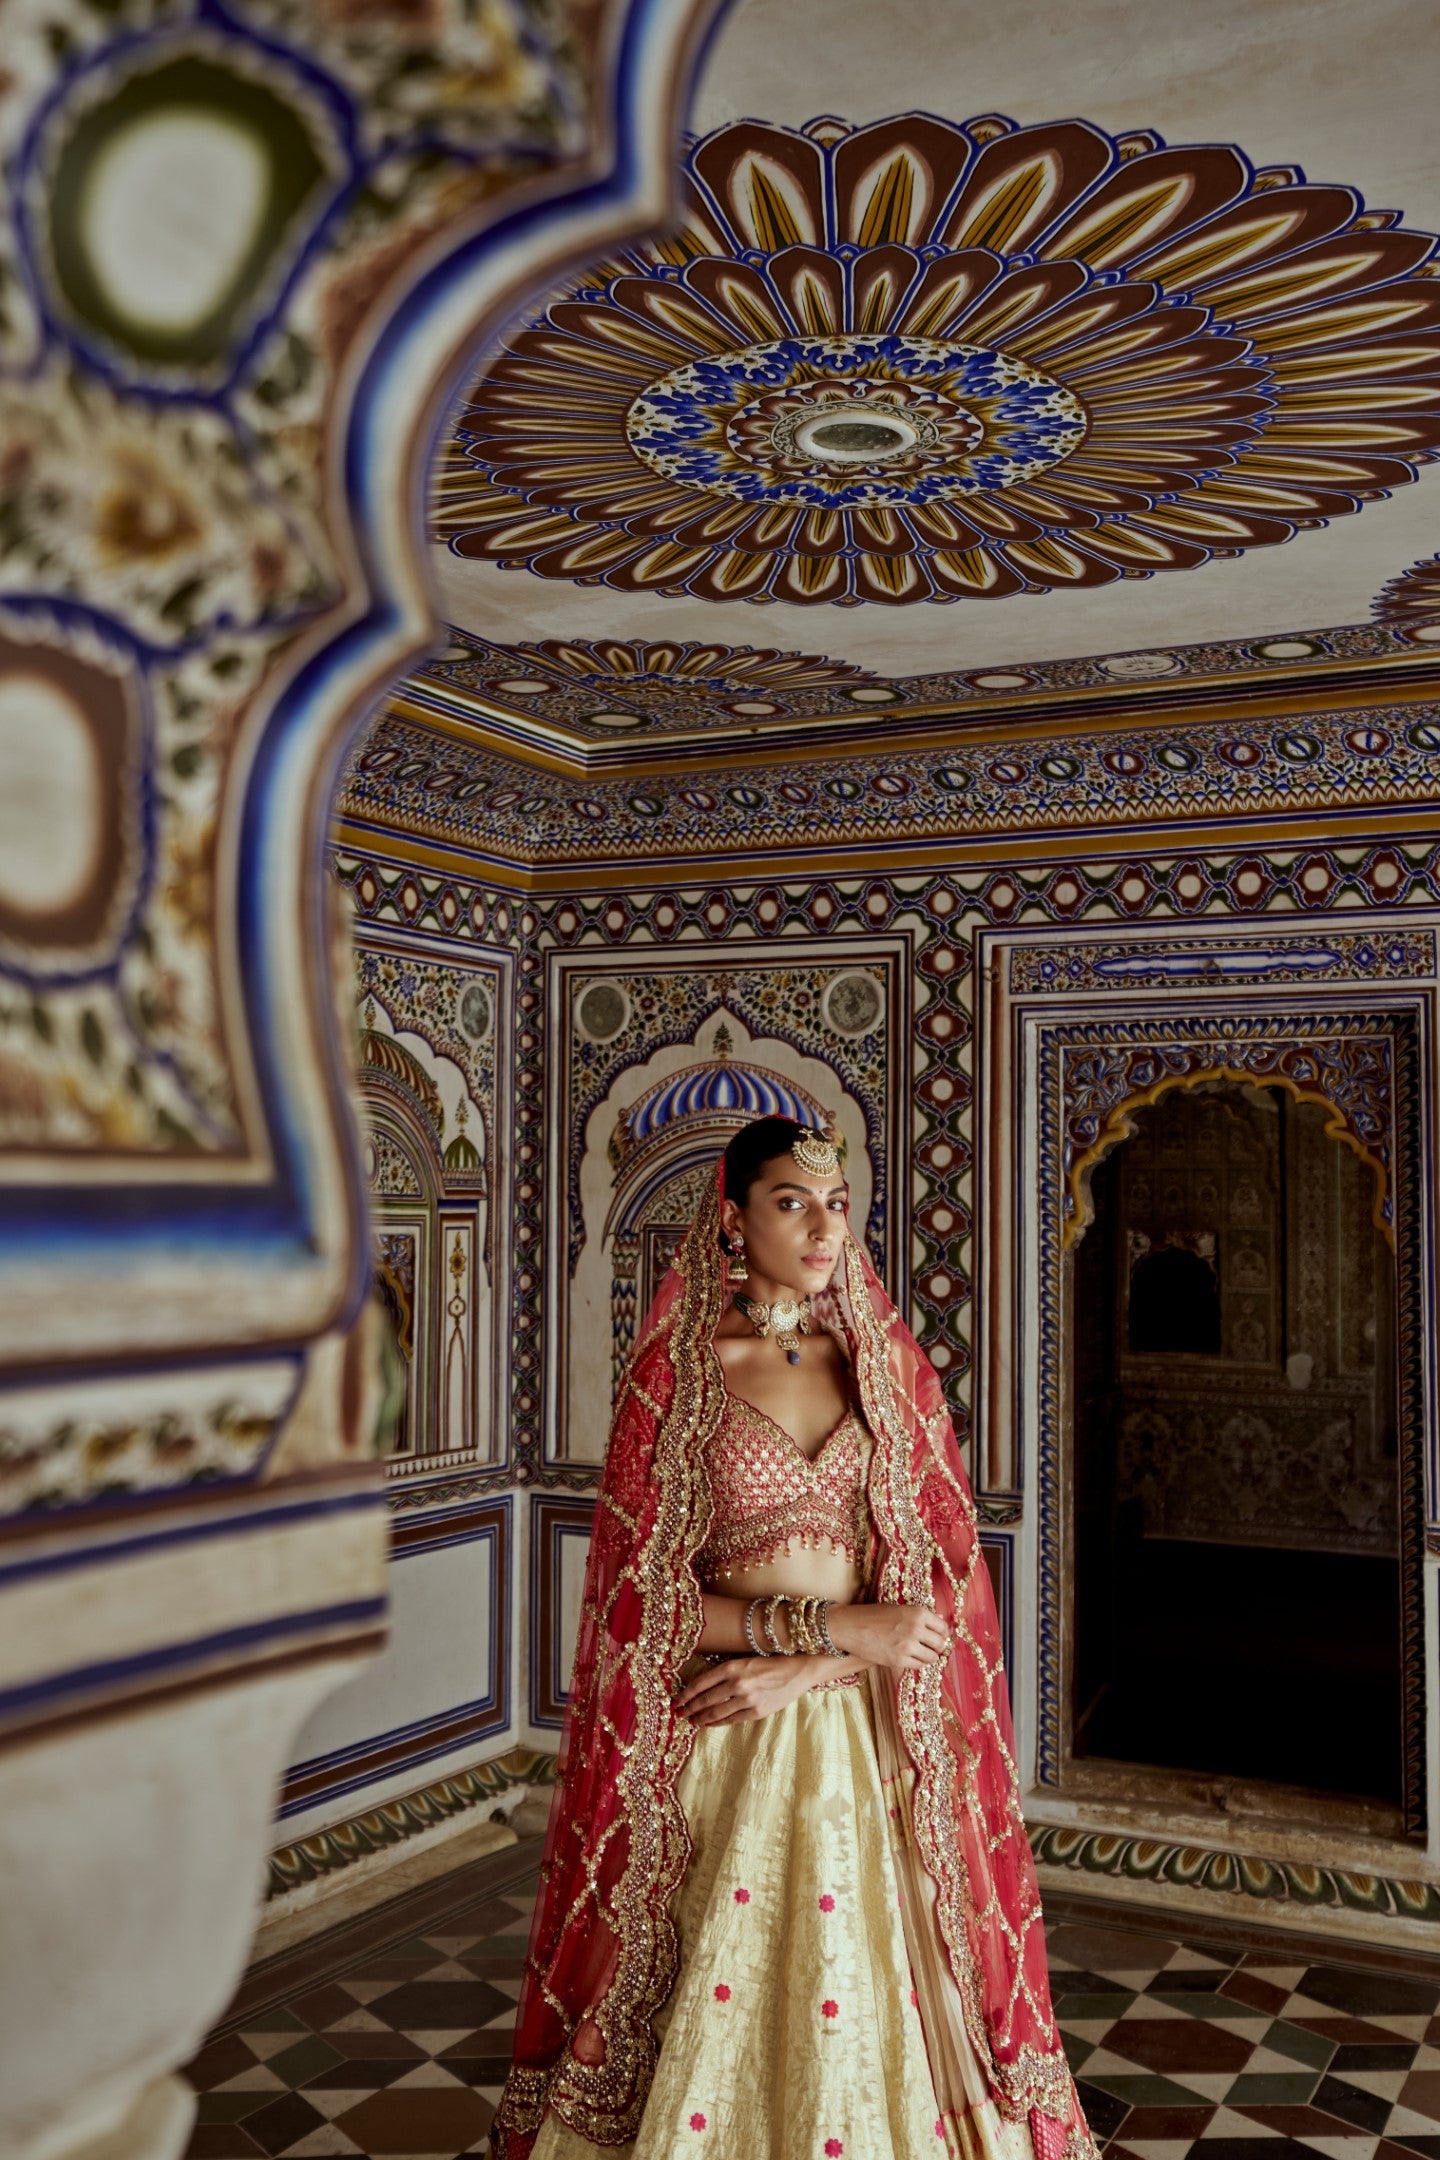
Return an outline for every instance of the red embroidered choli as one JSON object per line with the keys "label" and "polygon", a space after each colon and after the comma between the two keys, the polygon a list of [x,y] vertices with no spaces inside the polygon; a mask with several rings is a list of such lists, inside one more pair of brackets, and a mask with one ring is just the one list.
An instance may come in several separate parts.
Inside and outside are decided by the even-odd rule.
{"label": "red embroidered choli", "polygon": [[870,1446],[863,1422],[852,1406],[812,1456],[808,1458],[791,1435],[764,1413],[732,1393],[705,1454],[712,1510],[708,1535],[693,1564],[703,1586],[724,1593],[728,1575],[775,1557],[794,1541],[843,1553],[863,1571],[868,1537],[868,1509],[863,1481]]}

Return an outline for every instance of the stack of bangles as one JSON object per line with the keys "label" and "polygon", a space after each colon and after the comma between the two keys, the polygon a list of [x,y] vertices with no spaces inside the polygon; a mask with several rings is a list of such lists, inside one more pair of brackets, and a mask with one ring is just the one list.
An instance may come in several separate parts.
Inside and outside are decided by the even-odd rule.
{"label": "stack of bangles", "polygon": [[[747,1608],[744,1621],[745,1638],[756,1656],[798,1655],[842,1657],[847,1654],[833,1643],[828,1626],[828,1599],[809,1595],[793,1598],[783,1593],[753,1598]],[[780,1605],[785,1606],[791,1640],[788,1647],[780,1641],[775,1625],[775,1616]],[[767,1648],[762,1648],[755,1634],[755,1616],[758,1610],[761,1614],[761,1625]]]}

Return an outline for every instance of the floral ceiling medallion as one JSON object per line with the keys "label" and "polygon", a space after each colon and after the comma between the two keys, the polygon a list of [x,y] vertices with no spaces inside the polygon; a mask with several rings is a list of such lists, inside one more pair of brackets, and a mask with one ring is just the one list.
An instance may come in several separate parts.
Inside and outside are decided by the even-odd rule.
{"label": "floral ceiling medallion", "polygon": [[1024,128],[995,115],[960,124],[914,114],[860,128],[824,118],[799,131],[736,122],[691,145],[685,220],[673,238],[593,266],[507,343],[458,422],[438,475],[433,525],[455,553],[578,583],[723,600],[900,604],[1096,586],[1285,542],[1409,483],[1440,448],[1440,305],[1435,236],[1402,228],[1398,211],[1368,211],[1355,188],[1312,184],[1294,167],[1258,169],[1233,145],[1168,148],[1151,132],[1115,137],[1079,120]]}
{"label": "floral ceiling medallion", "polygon": [[979,348],[888,336],[785,340],[755,345],[724,361],[708,359],[674,369],[634,402],[626,418],[627,440],[643,460],[683,486],[720,491],[758,505],[783,501],[832,511],[852,506],[921,504],[1029,480],[1075,448],[1087,432],[1084,408],[1068,391],[1025,362]]}

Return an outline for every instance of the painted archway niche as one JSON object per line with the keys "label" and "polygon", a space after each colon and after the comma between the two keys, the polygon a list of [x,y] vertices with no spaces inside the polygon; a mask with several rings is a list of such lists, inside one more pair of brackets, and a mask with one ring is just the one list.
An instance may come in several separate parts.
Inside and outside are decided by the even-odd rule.
{"label": "painted archway niche", "polygon": [[[566,1421],[559,1437],[559,1453],[576,1462],[603,1461],[613,1394],[640,1317],[694,1214],[717,1155],[738,1127],[761,1114],[797,1115],[807,1122],[832,1114],[846,1143],[852,1226],[861,1234],[869,1216],[874,1183],[862,1109],[828,1064],[773,1038],[751,1035],[742,1020],[725,1010],[707,1019],[689,1042],[667,1046],[623,1071],[587,1121],[580,1168],[582,1239],[568,1291],[568,1324],[556,1332],[568,1362],[560,1395]],[[610,1374],[610,1394],[597,1400],[595,1375]]]}
{"label": "painted archway niche", "polygon": [[1314,1104],[1325,1111],[1325,1132],[1352,1150],[1374,1176],[1372,1221],[1394,1251],[1395,1235],[1391,1171],[1391,1071],[1383,1046],[1376,1044],[1358,1085],[1355,1065],[1334,1057],[1327,1071],[1307,1048],[1263,1046],[1262,1055],[1246,1064],[1202,1061],[1153,1076],[1154,1057],[1144,1051],[1134,1060],[1136,1085],[1100,1111],[1090,1098],[1067,1103],[1065,1112],[1062,1250],[1072,1250],[1093,1220],[1092,1178],[1097,1166],[1134,1131],[1139,1111],[1174,1090],[1212,1090],[1227,1083],[1240,1087],[1278,1087],[1298,1102]]}
{"label": "painted archway niche", "polygon": [[1069,1775],[1072,1790],[1184,1795],[1198,1776],[1246,1787],[1250,1805],[1283,1819],[1335,1816],[1392,1832],[1402,1827],[1408,1740],[1402,1580],[1403,1467],[1399,1448],[1396,1281],[1388,1125],[1359,1134],[1334,1096],[1281,1074],[1210,1067],[1148,1085],[1113,1107],[1101,1136],[1070,1165],[1077,1210],[1070,1245],[1071,1551]]}
{"label": "painted archway niche", "polygon": [[491,1142],[483,1105],[477,1102],[460,1067],[415,1031],[399,1029],[373,990],[360,1008],[359,1060],[366,1131],[366,1169],[372,1214],[374,1282],[399,1367],[385,1443],[388,1454],[416,1462],[464,1456],[483,1461],[494,1455],[494,1280],[491,1196]]}

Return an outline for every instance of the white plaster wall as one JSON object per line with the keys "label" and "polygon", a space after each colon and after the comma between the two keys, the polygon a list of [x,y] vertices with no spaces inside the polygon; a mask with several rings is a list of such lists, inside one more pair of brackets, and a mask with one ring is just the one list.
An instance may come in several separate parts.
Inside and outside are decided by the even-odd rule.
{"label": "white plaster wall", "polygon": [[[486,1695],[490,1682],[493,1540],[480,1537],[460,1545],[404,1556],[389,1567],[391,1639],[384,1653],[325,1701],[304,1725],[291,1752],[292,1765],[348,1747]],[[500,1733],[479,1744],[471,1740],[452,1753],[405,1769],[286,1817],[276,1825],[273,1843],[286,1843],[443,1777],[448,1771],[504,1749],[509,1738]]]}

